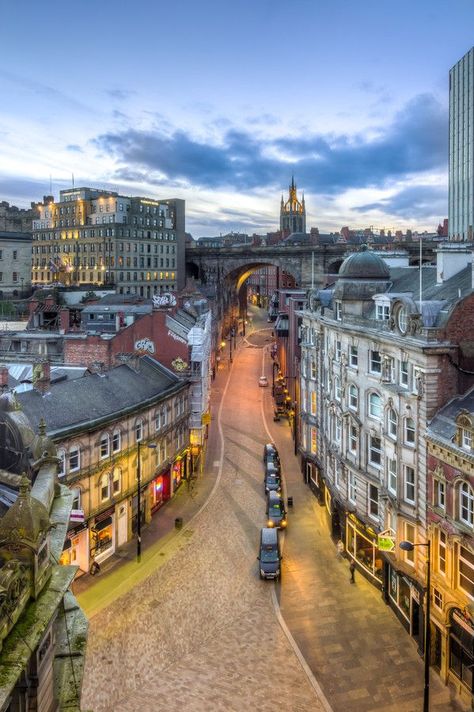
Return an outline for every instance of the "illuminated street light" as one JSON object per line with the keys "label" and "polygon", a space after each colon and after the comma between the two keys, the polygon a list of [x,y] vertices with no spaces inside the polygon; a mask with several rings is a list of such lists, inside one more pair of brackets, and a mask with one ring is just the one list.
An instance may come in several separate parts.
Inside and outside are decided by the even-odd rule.
{"label": "illuminated street light", "polygon": [[430,680],[429,676],[430,672],[431,633],[430,622],[430,579],[431,557],[431,543],[429,539],[426,543],[420,543],[414,544],[408,541],[401,541],[399,547],[404,551],[412,551],[417,546],[427,546],[427,569],[426,592],[426,608],[425,631],[424,669],[424,685],[423,712],[429,712],[429,688]]}

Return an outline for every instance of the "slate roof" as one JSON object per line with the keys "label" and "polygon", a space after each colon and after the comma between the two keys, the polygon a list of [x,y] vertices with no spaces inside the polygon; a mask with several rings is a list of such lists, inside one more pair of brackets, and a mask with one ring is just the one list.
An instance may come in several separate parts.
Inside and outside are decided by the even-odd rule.
{"label": "slate roof", "polygon": [[42,417],[46,421],[48,435],[52,435],[78,428],[97,420],[106,422],[118,417],[124,411],[132,411],[155,397],[164,396],[179,388],[184,382],[155,360],[148,356],[143,356],[138,361],[138,372],[127,363],[107,371],[104,375],[93,374],[74,380],[51,384],[50,393],[43,395],[34,390],[17,394],[18,401],[35,429]]}

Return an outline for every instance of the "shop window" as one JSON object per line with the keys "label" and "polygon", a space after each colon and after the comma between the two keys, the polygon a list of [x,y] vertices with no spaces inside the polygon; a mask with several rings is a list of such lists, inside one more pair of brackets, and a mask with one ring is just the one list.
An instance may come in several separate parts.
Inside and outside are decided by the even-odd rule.
{"label": "shop window", "polygon": [[69,471],[72,472],[78,471],[80,468],[80,451],[78,447],[74,447],[69,450],[68,459],[69,457]]}
{"label": "shop window", "polygon": [[64,449],[61,449],[57,451],[57,456],[59,461],[58,466],[58,477],[61,477],[65,475],[66,471],[66,454]]}
{"label": "shop window", "polygon": [[382,413],[382,401],[380,396],[376,393],[369,393],[369,415],[374,418],[381,419]]}
{"label": "shop window", "polygon": [[398,417],[396,412],[393,408],[389,408],[387,416],[387,425],[388,435],[392,438],[396,439],[397,437],[398,421]]}
{"label": "shop window", "polygon": [[397,459],[388,459],[388,489],[395,494],[397,493]]}
{"label": "shop window", "polygon": [[110,482],[108,474],[103,474],[99,481],[99,486],[100,498],[101,502],[106,501],[110,496]]}
{"label": "shop window", "polygon": [[449,664],[451,670],[472,692],[473,680],[474,656],[473,654],[474,642],[474,631],[471,626],[466,625],[466,621],[460,612],[453,609],[451,614],[452,618],[449,634],[449,649],[450,653]]}
{"label": "shop window", "polygon": [[[411,524],[405,522],[405,539],[413,544],[415,543],[415,527]],[[414,555],[414,550],[409,551],[404,551],[405,556],[405,560],[412,565],[414,565],[415,556]]]}
{"label": "shop window", "polygon": [[358,364],[358,350],[357,346],[352,345],[351,347],[350,345],[349,356],[349,363],[350,367],[355,368],[357,368]]}
{"label": "shop window", "polygon": [[415,504],[415,471],[413,467],[409,466],[405,466],[405,501]]}
{"label": "shop window", "polygon": [[121,434],[119,430],[115,430],[113,434],[112,441],[112,449],[114,453],[119,452],[121,448]]}
{"label": "shop window", "polygon": [[108,434],[104,434],[101,436],[100,443],[100,458],[105,458],[109,456],[110,446],[110,439]]}
{"label": "shop window", "polygon": [[137,421],[135,425],[135,439],[137,443],[143,439],[143,425],[142,421]]}
{"label": "shop window", "polygon": [[358,407],[358,390],[356,386],[352,384],[349,387],[349,407],[353,410],[357,411]]}
{"label": "shop window", "polygon": [[349,429],[349,449],[352,454],[357,454],[358,446],[358,431],[356,426],[350,424]]}
{"label": "shop window", "polygon": [[115,467],[113,471],[112,484],[112,488],[114,496],[115,495],[121,492],[121,470],[119,467]]}
{"label": "shop window", "polygon": [[458,566],[458,586],[472,598],[474,598],[474,553],[465,547],[459,545]]}
{"label": "shop window", "polygon": [[356,503],[357,495],[357,481],[356,477],[354,473],[350,472],[348,482],[348,498],[352,503]]}
{"label": "shop window", "polygon": [[438,572],[444,575],[446,574],[446,558],[447,540],[446,533],[438,529]]}
{"label": "shop window", "polygon": [[379,468],[381,464],[382,453],[381,448],[381,439],[378,437],[370,434],[369,439],[369,463],[375,467]]}
{"label": "shop window", "polygon": [[468,483],[464,482],[459,488],[459,518],[461,522],[471,527],[473,526],[474,512],[474,498],[472,489]]}
{"label": "shop window", "polygon": [[378,499],[379,493],[377,487],[369,483],[368,498],[369,512],[369,516],[374,517],[372,518],[377,518],[379,513],[379,506]]}
{"label": "shop window", "polygon": [[410,445],[415,445],[415,425],[414,420],[410,417],[404,419],[404,436],[405,444]]}
{"label": "shop window", "polygon": [[369,357],[369,372],[373,374],[381,374],[381,367],[382,363],[381,356],[380,352],[376,350],[371,350]]}

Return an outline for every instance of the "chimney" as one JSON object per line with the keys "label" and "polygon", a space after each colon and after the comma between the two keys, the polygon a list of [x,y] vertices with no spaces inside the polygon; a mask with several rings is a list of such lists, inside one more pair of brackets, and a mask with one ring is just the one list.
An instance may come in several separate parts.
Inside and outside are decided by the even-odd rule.
{"label": "chimney", "polygon": [[51,371],[51,366],[49,361],[44,361],[35,365],[33,369],[32,379],[34,388],[40,393],[44,395],[50,391],[51,381],[50,375]]}
{"label": "chimney", "polygon": [[3,365],[0,365],[0,387],[2,393],[8,389],[8,382],[9,372],[7,367],[5,364],[1,364]]}
{"label": "chimney", "polygon": [[472,264],[472,253],[470,249],[459,244],[451,243],[443,243],[437,251],[437,284],[442,284],[456,274],[465,268],[468,264]]}

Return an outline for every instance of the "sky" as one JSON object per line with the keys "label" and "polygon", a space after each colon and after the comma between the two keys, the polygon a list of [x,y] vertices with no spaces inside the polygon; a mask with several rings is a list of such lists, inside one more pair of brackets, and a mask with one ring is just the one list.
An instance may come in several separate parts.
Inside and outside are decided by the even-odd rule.
{"label": "sky", "polygon": [[281,194],[287,195],[292,175],[306,199],[307,229],[316,225],[321,232],[339,231],[342,226],[433,231],[447,214],[448,115],[448,70],[474,45],[474,0],[251,0],[228,1],[154,0],[84,0],[76,5],[55,0],[16,2],[0,0],[0,98],[0,199],[24,208],[48,194],[74,185],[113,189],[123,194],[186,199],[186,228],[195,238],[236,231],[264,233],[278,229]]}

